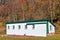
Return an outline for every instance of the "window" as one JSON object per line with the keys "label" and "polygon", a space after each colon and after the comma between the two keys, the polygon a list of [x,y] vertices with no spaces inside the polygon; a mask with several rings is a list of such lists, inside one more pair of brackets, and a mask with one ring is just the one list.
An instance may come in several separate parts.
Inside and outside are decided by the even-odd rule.
{"label": "window", "polygon": [[52,26],[50,24],[50,30],[52,30]]}
{"label": "window", "polygon": [[35,26],[33,24],[33,29],[35,29]]}
{"label": "window", "polygon": [[15,28],[14,24],[13,26],[13,30]]}
{"label": "window", "polygon": [[11,26],[8,26],[8,30],[10,27]]}
{"label": "window", "polygon": [[21,28],[19,24],[18,27],[19,30]]}
{"label": "window", "polygon": [[26,24],[25,29],[27,29],[27,25]]}
{"label": "window", "polygon": [[34,24],[27,24],[25,27],[26,30],[27,28],[30,29],[35,29]]}

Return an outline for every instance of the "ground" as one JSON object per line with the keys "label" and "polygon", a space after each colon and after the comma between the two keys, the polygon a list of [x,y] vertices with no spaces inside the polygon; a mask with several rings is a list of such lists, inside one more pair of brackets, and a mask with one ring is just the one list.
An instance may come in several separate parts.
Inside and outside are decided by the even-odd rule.
{"label": "ground", "polygon": [[57,32],[53,35],[52,35],[45,37],[34,37],[22,36],[13,36],[15,35],[11,36],[8,36],[2,33],[1,35],[0,33],[0,40],[60,40],[60,31],[55,31]]}
{"label": "ground", "polygon": [[[4,31],[6,30],[4,29],[5,30],[1,29],[0,27],[0,40],[60,40],[60,31],[58,29],[55,34],[50,36],[44,37],[30,37],[26,36],[28,37],[22,36],[9,36],[5,35]],[[58,28],[60,28],[59,26]],[[2,32],[2,30],[3,30],[3,31]]]}
{"label": "ground", "polygon": [[56,32],[54,35],[46,37],[23,37],[21,36],[22,37],[17,36],[19,37],[7,36],[0,36],[0,40],[60,40],[60,32]]}

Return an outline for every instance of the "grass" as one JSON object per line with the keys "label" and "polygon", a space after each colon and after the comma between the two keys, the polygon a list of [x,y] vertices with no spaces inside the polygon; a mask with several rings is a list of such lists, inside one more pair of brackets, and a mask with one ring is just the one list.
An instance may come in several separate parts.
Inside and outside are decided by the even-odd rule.
{"label": "grass", "polygon": [[0,40],[60,40],[60,32],[56,32],[56,34],[52,36],[44,37],[39,37],[35,38],[37,37],[33,38],[16,38],[4,37],[0,37]]}
{"label": "grass", "polygon": [[4,37],[0,37],[0,40],[60,40],[60,34],[55,34],[54,36],[50,36],[43,38],[44,37],[32,38],[14,38]]}

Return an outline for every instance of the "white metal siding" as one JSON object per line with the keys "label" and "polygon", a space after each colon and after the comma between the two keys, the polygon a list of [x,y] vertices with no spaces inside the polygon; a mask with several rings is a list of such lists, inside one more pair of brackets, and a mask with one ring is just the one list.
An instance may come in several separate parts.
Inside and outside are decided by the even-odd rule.
{"label": "white metal siding", "polygon": [[[49,21],[48,23],[49,33],[55,33],[55,28]],[[51,25],[52,29],[51,31],[50,27]]]}
{"label": "white metal siding", "polygon": [[[6,31],[7,29],[6,34],[9,35],[21,35],[34,36],[41,36],[46,37],[47,35],[47,29],[46,26],[47,28],[46,24],[34,24],[35,27],[34,30],[32,25],[28,25],[26,30],[25,27],[26,23],[22,23],[22,24],[7,24],[7,26]],[[18,25],[22,26],[20,27],[22,28],[18,29]],[[15,29],[13,29],[13,25],[15,26]],[[8,29],[8,26],[10,26],[10,29]]]}
{"label": "white metal siding", "polygon": [[35,36],[47,36],[47,29],[46,26],[47,28],[46,24],[35,24]]}
{"label": "white metal siding", "polygon": [[[25,29],[25,27],[26,23],[22,23],[22,24],[7,24],[6,33],[8,35],[24,35]],[[22,26],[21,27],[21,29],[18,29],[18,25]],[[15,29],[13,29],[13,25],[15,26]],[[8,26],[10,26],[9,30],[8,27]]]}
{"label": "white metal siding", "polygon": [[31,36],[41,36],[46,37],[47,35],[47,33],[46,24],[37,24],[33,25],[35,26],[34,30],[32,25],[28,25],[26,30],[26,34],[24,35]]}

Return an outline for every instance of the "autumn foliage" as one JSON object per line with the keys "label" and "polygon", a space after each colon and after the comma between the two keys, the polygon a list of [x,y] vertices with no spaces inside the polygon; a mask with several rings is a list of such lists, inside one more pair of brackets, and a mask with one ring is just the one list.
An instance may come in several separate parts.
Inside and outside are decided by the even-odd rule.
{"label": "autumn foliage", "polygon": [[52,19],[58,19],[56,18],[60,17],[60,0],[4,0],[6,1],[1,1],[0,6],[0,22],[9,22],[14,21],[12,22],[18,21],[29,20],[33,20],[46,19],[51,19],[51,13],[52,15]]}

